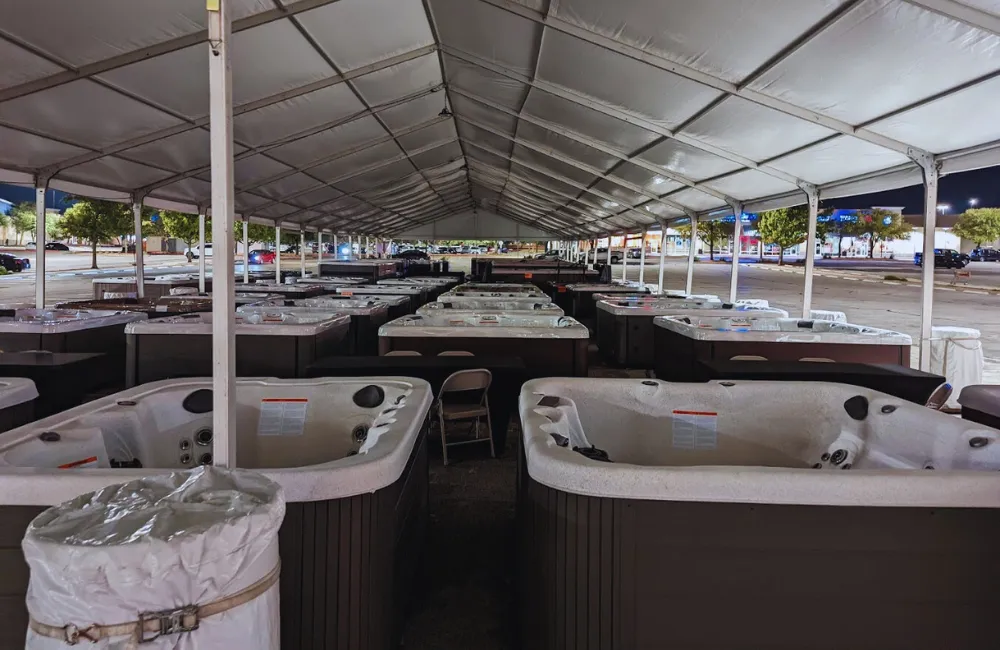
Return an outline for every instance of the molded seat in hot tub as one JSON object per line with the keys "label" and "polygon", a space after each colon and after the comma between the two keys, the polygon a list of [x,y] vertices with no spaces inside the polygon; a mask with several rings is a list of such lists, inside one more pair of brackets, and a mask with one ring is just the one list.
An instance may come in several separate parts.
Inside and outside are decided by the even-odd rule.
{"label": "molded seat in hot tub", "polygon": [[379,329],[381,355],[396,350],[411,350],[432,356],[447,351],[465,351],[480,355],[521,357],[528,368],[548,372],[555,376],[586,376],[588,368],[587,350],[589,335],[585,327],[572,318],[559,316],[491,314],[470,313],[462,314],[441,310],[432,314],[408,316],[388,323]]}
{"label": "molded seat in hot tub", "polygon": [[[289,378],[305,376],[305,369],[318,358],[344,352],[350,325],[350,315],[284,313],[275,308],[265,320],[264,315],[236,313],[235,354],[236,375],[245,377],[270,376]],[[131,324],[126,330],[127,340],[126,384],[130,386],[167,378],[212,376],[212,313],[199,313]]]}
{"label": "molded seat in hot tub", "polygon": [[[241,379],[235,384],[236,466],[258,470],[282,486],[287,507],[280,533],[281,579],[281,647],[317,650],[331,647],[314,634],[313,621],[328,620],[359,649],[384,650],[397,647],[406,600],[420,564],[427,505],[426,419],[432,398],[430,386],[422,380],[391,377],[355,377],[305,380]],[[9,631],[0,636],[0,649],[23,648],[27,622],[23,597],[28,583],[19,546],[27,524],[41,510],[84,493],[146,475],[193,467],[211,455],[212,422],[210,378],[162,381],[131,389],[0,435],[0,571],[5,577],[0,617]]]}
{"label": "molded seat in hot tub", "polygon": [[357,355],[378,355],[378,328],[388,321],[388,304],[375,300],[349,299],[340,301],[323,301],[329,306],[321,307],[277,305],[255,305],[239,307],[238,314],[259,314],[264,321],[272,321],[284,314],[306,315],[314,318],[333,317],[344,314],[351,318],[351,324],[347,339],[346,353]]}
{"label": "molded seat in hot tub", "polygon": [[[1000,432],[866,389],[836,384],[752,382],[676,384],[644,380],[541,379],[525,383],[519,400],[523,434],[518,493],[521,647],[543,650],[572,647],[688,647],[754,650],[765,648],[936,650],[947,648],[986,650],[1000,646],[1000,632],[994,622],[998,605],[996,548],[1000,540]],[[572,646],[561,641],[565,629],[578,633]],[[616,621],[611,631],[593,621]]]}
{"label": "molded seat in hot tub", "polygon": [[688,315],[701,317],[730,316],[737,314],[749,314],[761,318],[788,318],[788,313],[782,309],[758,308],[712,300],[659,297],[644,300],[626,299],[609,299],[596,301],[596,340],[603,357],[610,362],[632,368],[654,368],[654,318],[658,316],[675,315],[679,316]]}
{"label": "molded seat in hot tub", "polygon": [[704,379],[698,361],[761,357],[773,361],[820,360],[871,363],[892,363],[909,367],[911,340],[908,335],[878,328],[828,321],[779,318],[763,318],[748,314],[736,317],[659,316],[654,319],[655,370],[658,378],[674,381],[700,381]]}

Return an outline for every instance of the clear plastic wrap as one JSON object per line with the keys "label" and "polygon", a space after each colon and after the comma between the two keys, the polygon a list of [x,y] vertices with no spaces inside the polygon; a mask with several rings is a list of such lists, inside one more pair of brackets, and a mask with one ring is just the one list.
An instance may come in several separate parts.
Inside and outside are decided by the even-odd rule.
{"label": "clear plastic wrap", "polygon": [[241,282],[237,282],[234,289],[238,292],[286,294],[284,293],[300,293],[310,291],[322,291],[327,288],[323,284],[309,283],[287,284],[272,282],[258,282],[247,284]]}
{"label": "clear plastic wrap", "polygon": [[618,316],[648,316],[685,315],[690,314],[702,317],[723,317],[735,314],[751,314],[756,317],[788,318],[788,312],[775,308],[759,308],[745,305],[725,303],[719,301],[662,299],[636,301],[611,299],[597,301],[597,309]]}
{"label": "clear plastic wrap", "polygon": [[545,299],[498,299],[453,297],[446,299],[440,299],[434,303],[430,303],[418,309],[417,314],[427,314],[442,310],[508,311],[527,312],[534,312],[538,314],[560,316],[564,315],[563,309]]}
{"label": "clear plastic wrap", "polygon": [[908,335],[883,329],[829,321],[782,318],[762,318],[749,311],[746,315],[719,317],[684,316],[657,316],[654,320],[655,325],[697,340],[723,341],[744,340],[786,342],[814,342],[909,346],[912,342]]}
{"label": "clear plastic wrap", "polygon": [[94,310],[51,309],[17,309],[13,317],[0,317],[0,332],[11,333],[23,333],[56,334],[137,322],[146,320],[147,316],[143,313]]}
{"label": "clear plastic wrap", "polygon": [[39,395],[35,383],[31,379],[18,377],[4,377],[0,379],[0,409],[6,409],[36,399]]}
{"label": "clear plastic wrap", "polygon": [[[196,630],[162,636],[144,645],[153,649],[190,649],[239,648],[243,650],[277,650],[280,641],[278,581],[268,582],[279,569],[278,534],[286,507],[280,486],[256,472],[204,467],[188,472],[151,476],[83,495],[41,513],[29,526],[21,546],[31,571],[27,602],[32,621],[57,628],[73,625],[82,631],[92,625],[117,625],[139,620],[139,613],[169,611],[219,602],[257,585],[267,587],[260,595],[223,613],[200,619]],[[28,630],[27,650],[54,650],[67,647],[65,641]],[[127,635],[108,638],[86,646],[109,650],[135,647]]]}
{"label": "clear plastic wrap", "polygon": [[[236,314],[236,335],[247,335],[313,336],[322,332],[340,327],[348,328],[351,316],[344,314],[317,313],[285,311],[275,308],[264,313]],[[125,327],[126,334],[166,334],[211,335],[212,312],[198,313],[131,323]]]}
{"label": "clear plastic wrap", "polygon": [[412,315],[397,319],[379,327],[379,337],[452,337],[475,338],[527,338],[582,339],[589,338],[588,328],[572,318],[564,316],[520,315],[467,311],[452,313],[446,310],[441,310],[428,315]]}

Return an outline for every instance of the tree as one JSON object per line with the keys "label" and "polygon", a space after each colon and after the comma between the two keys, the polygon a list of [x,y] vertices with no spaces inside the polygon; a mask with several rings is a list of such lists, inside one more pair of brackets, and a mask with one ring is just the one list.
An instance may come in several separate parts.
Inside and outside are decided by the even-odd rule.
{"label": "tree", "polygon": [[860,212],[852,226],[850,234],[866,239],[869,245],[868,258],[873,258],[876,243],[900,239],[908,239],[913,227],[904,222],[901,215],[882,209],[876,208],[869,211]]}
{"label": "tree", "polygon": [[[779,245],[779,266],[784,264],[784,249],[801,243],[807,240],[809,215],[808,207],[803,206],[797,206],[790,208],[784,208],[767,211],[758,215],[757,229],[763,242]],[[820,235],[820,224],[817,222],[817,239]]]}
{"label": "tree", "polygon": [[133,230],[132,212],[130,206],[116,202],[90,199],[75,198],[75,203],[65,211],[60,224],[62,230],[66,235],[83,239],[91,244],[92,252],[92,269],[97,269],[97,247],[99,243],[109,241],[117,236],[121,236]]}
{"label": "tree", "polygon": [[972,208],[959,216],[957,222],[952,228],[952,232],[962,238],[974,242],[978,248],[984,243],[990,243],[1000,239],[1000,208]]}
{"label": "tree", "polygon": [[857,228],[855,221],[855,217],[832,217],[825,223],[825,232],[830,235],[836,238],[838,242],[837,253],[838,257],[843,257],[843,239],[846,237],[854,236]]}
{"label": "tree", "polygon": [[[199,216],[172,211],[162,211],[160,216],[164,229],[168,236],[182,240],[190,250],[199,240]],[[211,227],[208,219],[206,219],[205,232],[206,243],[211,241]]]}
{"label": "tree", "polygon": [[36,207],[34,203],[28,202],[22,202],[15,205],[9,216],[11,225],[14,229],[17,235],[17,244],[20,245],[24,234],[33,232],[36,227]]}
{"label": "tree", "polygon": [[[710,256],[710,260],[714,261],[714,254],[715,242],[726,238],[733,235],[734,229],[734,223],[721,220],[713,220],[709,221],[699,221],[698,226],[698,235],[701,239],[709,242]],[[690,224],[686,224],[673,227],[684,238],[691,239],[691,245],[694,246],[694,241],[691,237],[691,229]]]}

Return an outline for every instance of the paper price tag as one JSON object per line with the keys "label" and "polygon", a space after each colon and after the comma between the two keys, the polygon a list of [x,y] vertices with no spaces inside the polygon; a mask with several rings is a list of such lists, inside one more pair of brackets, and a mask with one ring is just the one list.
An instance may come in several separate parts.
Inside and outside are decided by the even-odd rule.
{"label": "paper price tag", "polygon": [[308,398],[266,398],[261,400],[260,415],[258,423],[258,436],[298,436],[303,434],[308,407]]}
{"label": "paper price tag", "polygon": [[700,450],[715,449],[717,445],[717,428],[718,412],[687,410],[673,410],[672,415],[672,446],[679,449]]}

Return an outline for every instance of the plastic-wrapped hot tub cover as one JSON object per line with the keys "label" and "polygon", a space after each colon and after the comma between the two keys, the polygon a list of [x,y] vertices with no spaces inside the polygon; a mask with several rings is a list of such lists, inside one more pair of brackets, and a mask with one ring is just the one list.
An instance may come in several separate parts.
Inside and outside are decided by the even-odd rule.
{"label": "plastic-wrapped hot tub cover", "polygon": [[240,282],[235,285],[236,291],[250,292],[273,293],[279,294],[288,293],[301,293],[307,291],[321,291],[325,289],[325,285],[308,283],[304,284],[281,284],[273,282],[261,282],[246,284]]}
{"label": "plastic-wrapped hot tub cover", "polygon": [[378,294],[363,294],[356,298],[350,297],[333,298],[327,297],[319,297],[286,301],[283,303],[296,307],[302,307],[332,309],[343,302],[367,302],[369,301],[390,306],[397,306],[409,302],[409,298],[404,295]]}
{"label": "plastic-wrapped hot tub cover", "polygon": [[143,313],[102,310],[40,309],[22,309],[16,311],[14,317],[0,317],[0,332],[10,333],[56,334],[147,320],[147,316]]}
{"label": "plastic-wrapped hot tub cover", "polygon": [[697,340],[730,341],[816,342],[891,345],[911,345],[911,339],[907,334],[876,328],[829,321],[809,320],[800,320],[788,318],[760,318],[751,314],[727,317],[674,316],[659,316],[654,319],[654,324]]}
{"label": "plastic-wrapped hot tub cover", "polygon": [[845,313],[840,311],[833,311],[812,309],[810,312],[810,318],[814,320],[826,320],[836,322],[847,322],[847,318]]}
{"label": "plastic-wrapped hot tub cover", "polygon": [[[247,335],[314,336],[329,329],[349,326],[351,316],[342,314],[314,313],[298,313],[284,312],[276,308],[265,317],[259,314],[236,314],[236,335]],[[125,334],[168,334],[211,335],[212,314],[208,312],[197,313],[133,323],[125,327]]]}
{"label": "plastic-wrapped hot tub cover", "polygon": [[512,299],[516,300],[527,299],[551,300],[548,295],[536,289],[535,291],[483,291],[461,290],[454,289],[439,296],[438,301],[440,302],[449,300],[454,297],[463,298],[479,298]]}
{"label": "plastic-wrapped hot tub cover", "polygon": [[490,291],[513,292],[526,292],[535,293],[539,291],[536,285],[528,283],[481,283],[472,282],[460,284],[451,290],[456,292],[463,291]]}
{"label": "plastic-wrapped hot tub cover", "polygon": [[345,300],[343,305],[320,308],[286,306],[248,305],[239,307],[236,313],[244,315],[248,320],[252,314],[258,315],[266,322],[274,321],[282,322],[290,315],[300,318],[311,319],[318,319],[334,317],[341,315],[354,315],[365,316],[388,311],[388,304],[374,301],[365,301]]}
{"label": "plastic-wrapped hot tub cover", "polygon": [[443,310],[429,315],[411,315],[391,321],[379,328],[379,337],[451,337],[474,338],[529,338],[582,339],[589,338],[588,328],[572,318],[564,316],[518,315],[472,312],[459,312],[454,315]]}
{"label": "plastic-wrapped hot tub cover", "polygon": [[443,310],[514,311],[521,311],[534,312],[538,314],[560,316],[565,314],[561,308],[547,300],[541,299],[528,299],[524,300],[514,299],[463,298],[450,298],[425,305],[417,310],[417,314],[428,314]]}
{"label": "plastic-wrapped hot tub cover", "polygon": [[[33,622],[25,645],[28,650],[63,650],[67,641],[46,636],[43,625],[58,628],[71,625],[84,632],[91,625],[116,625],[137,621],[141,613],[208,605],[252,589],[261,594],[222,613],[200,619],[196,631],[165,635],[145,646],[154,649],[201,649],[276,650],[279,646],[278,532],[286,507],[280,486],[258,473],[205,467],[190,471],[147,477],[86,494],[43,512],[29,526],[21,546],[31,572],[27,598],[28,611]],[[126,633],[91,644],[83,635],[79,639],[88,648],[124,650],[133,647]]]}
{"label": "plastic-wrapped hot tub cover", "polygon": [[5,377],[0,379],[0,409],[4,409],[24,403],[36,399],[39,395],[35,384],[31,379],[16,377]]}
{"label": "plastic-wrapped hot tub cover", "polygon": [[616,300],[612,299],[597,301],[597,309],[617,315],[650,316],[679,315],[689,313],[701,317],[724,317],[736,314],[748,314],[758,318],[788,318],[788,312],[777,308],[761,308],[738,304],[725,303],[718,301],[665,299],[642,301]]}
{"label": "plastic-wrapped hot tub cover", "polygon": [[341,285],[345,286],[366,284],[370,282],[370,278],[352,277],[326,277],[310,276],[304,278],[300,277],[295,279],[297,284],[306,284],[333,285]]}
{"label": "plastic-wrapped hot tub cover", "polygon": [[418,296],[423,294],[427,291],[427,287],[414,285],[415,286],[395,285],[370,285],[349,286],[337,289],[338,294],[347,296],[360,295],[373,295],[378,294],[402,296]]}
{"label": "plastic-wrapped hot tub cover", "polygon": [[566,289],[570,291],[600,291],[604,293],[642,293],[643,287],[638,283],[629,282],[623,283],[581,283],[567,284]]}
{"label": "plastic-wrapped hot tub cover", "polygon": [[953,387],[953,391],[945,405],[949,408],[956,408],[960,406],[959,397],[965,387],[983,383],[984,358],[980,331],[975,329],[949,326],[936,326],[932,328],[931,351],[931,366],[930,371],[944,376]]}

